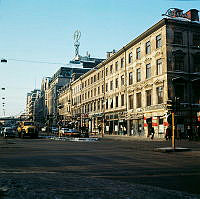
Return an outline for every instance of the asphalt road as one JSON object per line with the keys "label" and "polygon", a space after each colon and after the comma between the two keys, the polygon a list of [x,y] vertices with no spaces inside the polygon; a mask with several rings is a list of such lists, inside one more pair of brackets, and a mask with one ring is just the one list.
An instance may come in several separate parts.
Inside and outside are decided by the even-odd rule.
{"label": "asphalt road", "polygon": [[[171,192],[167,195],[162,188],[169,190],[174,190],[183,192],[187,192],[184,197],[180,195],[180,198],[189,198],[189,194],[195,194],[194,198],[199,198],[200,194],[200,142],[179,141],[177,145],[183,147],[189,147],[193,151],[183,152],[167,153],[155,152],[154,149],[158,147],[164,147],[172,145],[167,141],[150,141],[129,139],[115,139],[105,138],[95,142],[74,142],[58,141],[46,139],[9,139],[7,143],[3,140],[0,140],[0,198],[48,198],[45,194],[48,192],[53,194],[50,198],[117,198],[179,198],[175,192]],[[31,193],[35,189],[38,191],[32,195],[25,195]],[[17,193],[23,188],[21,195]],[[136,190],[134,194],[130,190]],[[163,191],[163,195],[158,196]],[[36,197],[37,192],[40,196]],[[153,196],[154,193],[157,197]],[[138,191],[138,195],[135,194]]]}

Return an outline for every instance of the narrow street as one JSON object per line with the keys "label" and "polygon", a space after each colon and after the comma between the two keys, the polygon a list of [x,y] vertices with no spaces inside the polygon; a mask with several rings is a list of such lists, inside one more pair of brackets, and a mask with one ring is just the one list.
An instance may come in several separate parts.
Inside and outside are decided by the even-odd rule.
{"label": "narrow street", "polygon": [[121,140],[105,137],[99,141],[93,142],[74,142],[58,141],[46,139],[9,139],[7,142],[1,138],[0,143],[0,198],[99,198],[188,198],[200,198],[191,194],[200,194],[199,184],[200,178],[199,168],[200,162],[200,142],[179,141],[177,144],[182,147],[188,147],[193,150],[188,152],[165,153],[155,152],[154,149],[160,147],[171,146],[168,141],[131,140],[121,139]]}

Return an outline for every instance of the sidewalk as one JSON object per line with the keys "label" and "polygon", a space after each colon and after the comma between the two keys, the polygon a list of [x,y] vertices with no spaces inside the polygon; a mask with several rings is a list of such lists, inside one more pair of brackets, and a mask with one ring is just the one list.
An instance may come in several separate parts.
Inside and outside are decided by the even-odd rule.
{"label": "sidewalk", "polygon": [[136,136],[120,135],[111,135],[105,134],[104,133],[103,138],[102,137],[102,135],[96,135],[96,136],[101,138],[103,139],[108,139],[123,140],[127,140],[131,141],[130,140],[134,141],[135,140],[140,141],[160,141],[158,142],[163,141],[165,141],[165,138],[156,138],[155,136],[153,140],[151,138],[151,137],[140,136]]}

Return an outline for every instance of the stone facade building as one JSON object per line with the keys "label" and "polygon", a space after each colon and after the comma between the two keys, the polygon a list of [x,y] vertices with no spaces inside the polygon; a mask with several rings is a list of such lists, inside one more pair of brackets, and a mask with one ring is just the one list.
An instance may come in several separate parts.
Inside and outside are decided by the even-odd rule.
{"label": "stone facade building", "polygon": [[[176,114],[177,121],[177,126],[183,133],[189,125],[194,131],[199,124],[197,115],[200,111],[200,26],[197,10],[191,10],[184,14],[181,10],[175,9],[173,11],[176,15],[164,18],[118,51],[111,54],[107,59],[96,66],[96,67],[80,77],[70,85],[67,92],[71,92],[71,112],[72,116],[71,121],[78,122],[80,126],[84,125],[88,127],[91,132],[97,132],[99,125],[103,128],[104,133],[113,134],[145,136],[149,133],[149,126],[153,126],[157,137],[164,137],[165,130],[169,124],[168,117],[170,113],[168,109],[168,101],[173,99],[178,96],[181,102],[179,111]],[[181,14],[185,17],[180,18]]]}

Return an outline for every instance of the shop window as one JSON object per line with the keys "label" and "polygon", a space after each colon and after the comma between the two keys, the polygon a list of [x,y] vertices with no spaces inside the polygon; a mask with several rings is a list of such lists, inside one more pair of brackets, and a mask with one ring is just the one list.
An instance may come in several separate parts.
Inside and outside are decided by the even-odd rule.
{"label": "shop window", "polygon": [[152,104],[152,90],[147,90],[146,93],[146,104],[147,106],[151,106]]}
{"label": "shop window", "polygon": [[129,95],[129,109],[133,109],[133,95]]}
{"label": "shop window", "polygon": [[136,59],[140,59],[141,57],[141,48],[139,46],[136,50]]}
{"label": "shop window", "polygon": [[199,85],[194,85],[193,88],[193,95],[194,93],[193,99],[193,103],[198,104],[200,104],[200,91],[199,93],[200,89],[200,81],[199,83],[198,81]]}
{"label": "shop window", "polygon": [[146,79],[149,79],[151,76],[151,64],[147,64],[146,67]]}
{"label": "shop window", "polygon": [[146,41],[146,54],[150,54],[151,52],[151,44],[149,40],[147,43]]}
{"label": "shop window", "polygon": [[141,103],[141,92],[137,93],[136,96],[137,108],[140,108],[142,104]]}
{"label": "shop window", "polygon": [[161,86],[162,87],[157,87],[156,92],[157,90],[157,100],[158,104],[164,103],[163,102],[163,87]]}
{"label": "shop window", "polygon": [[174,32],[174,42],[172,43],[177,44],[178,44],[182,45],[183,43],[183,36],[182,32]]}
{"label": "shop window", "polygon": [[161,38],[161,34],[157,36],[156,37],[156,48],[160,48],[162,45]]}
{"label": "shop window", "polygon": [[141,80],[141,69],[139,67],[136,71],[136,78],[137,82],[140,82]]}
{"label": "shop window", "polygon": [[156,69],[156,73],[157,75],[161,75],[163,72],[162,59],[158,59],[156,62],[156,67],[157,65]]}

